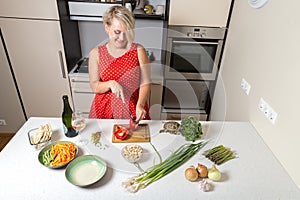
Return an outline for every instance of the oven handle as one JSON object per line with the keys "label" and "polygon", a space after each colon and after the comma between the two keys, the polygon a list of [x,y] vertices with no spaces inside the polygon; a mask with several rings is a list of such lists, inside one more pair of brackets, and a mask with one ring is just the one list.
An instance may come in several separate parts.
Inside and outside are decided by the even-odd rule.
{"label": "oven handle", "polygon": [[217,45],[220,43],[214,42],[202,42],[188,41],[183,41],[173,40],[173,43],[182,44],[208,44],[213,45]]}

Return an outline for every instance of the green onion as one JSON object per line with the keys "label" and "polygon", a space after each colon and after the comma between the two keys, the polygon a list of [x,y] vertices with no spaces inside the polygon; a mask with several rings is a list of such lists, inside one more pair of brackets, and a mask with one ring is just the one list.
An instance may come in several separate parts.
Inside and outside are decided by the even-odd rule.
{"label": "green onion", "polygon": [[150,144],[155,151],[158,156],[160,160],[160,164],[162,162],[162,158],[160,154],[152,143],[150,141]]}
{"label": "green onion", "polygon": [[150,184],[156,181],[175,170],[183,164],[200,150],[206,143],[206,142],[201,141],[201,142],[189,144],[185,144],[181,146],[167,158],[167,159],[160,163],[151,167],[140,174],[131,178],[127,181],[122,183],[123,186],[130,192],[136,192],[140,189],[144,188]]}

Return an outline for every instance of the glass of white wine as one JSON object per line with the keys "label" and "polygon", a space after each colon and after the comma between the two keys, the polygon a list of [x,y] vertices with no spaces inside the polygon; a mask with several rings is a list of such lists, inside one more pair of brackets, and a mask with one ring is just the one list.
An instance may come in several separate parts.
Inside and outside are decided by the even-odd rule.
{"label": "glass of white wine", "polygon": [[86,127],[86,121],[84,116],[82,112],[73,112],[72,117],[72,126],[74,129],[78,131],[78,136],[79,140],[78,143],[82,145],[86,145],[88,142],[88,140],[84,139],[81,138],[81,134],[82,130]]}

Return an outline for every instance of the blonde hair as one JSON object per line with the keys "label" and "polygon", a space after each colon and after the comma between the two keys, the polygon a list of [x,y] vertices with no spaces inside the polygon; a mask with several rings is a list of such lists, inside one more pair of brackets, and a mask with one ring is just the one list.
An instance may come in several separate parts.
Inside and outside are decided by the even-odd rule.
{"label": "blonde hair", "polygon": [[120,20],[125,27],[127,39],[130,44],[133,42],[134,38],[135,21],[133,16],[131,12],[126,8],[122,6],[118,5],[114,6],[112,6],[108,9],[107,10],[103,16],[103,21],[106,25],[110,26],[113,18]]}

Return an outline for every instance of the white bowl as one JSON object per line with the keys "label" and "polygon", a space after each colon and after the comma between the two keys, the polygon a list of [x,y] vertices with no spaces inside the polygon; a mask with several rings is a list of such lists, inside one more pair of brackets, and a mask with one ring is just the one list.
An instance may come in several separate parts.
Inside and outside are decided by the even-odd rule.
{"label": "white bowl", "polygon": [[128,162],[133,163],[134,163],[140,160],[142,156],[143,152],[143,151],[142,147],[136,144],[130,144],[132,145],[127,145],[124,147],[122,149],[121,153],[122,155]]}

